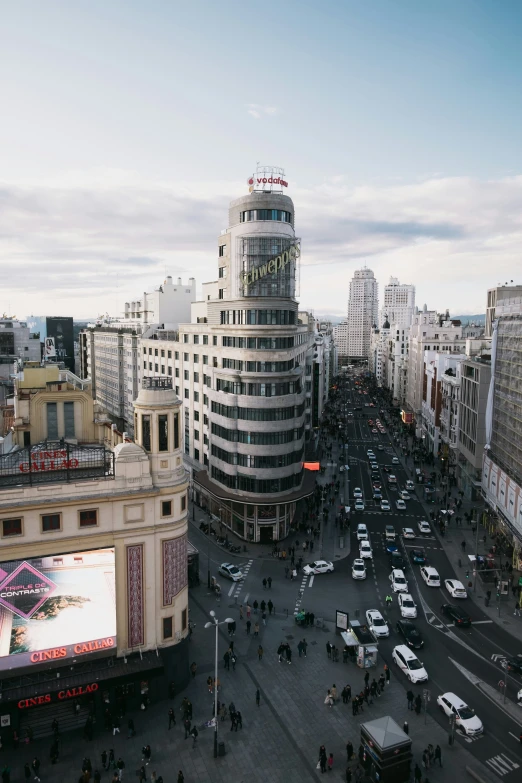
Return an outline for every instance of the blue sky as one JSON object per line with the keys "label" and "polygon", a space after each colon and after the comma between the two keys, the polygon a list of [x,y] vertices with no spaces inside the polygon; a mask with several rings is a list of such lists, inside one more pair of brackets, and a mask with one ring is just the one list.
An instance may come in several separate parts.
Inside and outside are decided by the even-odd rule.
{"label": "blue sky", "polygon": [[161,281],[166,271],[202,281],[216,277],[216,237],[226,224],[228,200],[246,192],[246,179],[258,161],[285,167],[296,212],[296,227],[303,241],[300,303],[320,313],[344,314],[352,271],[366,263],[384,285],[390,274],[417,285],[417,303],[455,312],[483,312],[486,288],[516,277],[522,236],[522,53],[522,3],[496,0],[369,0],[365,2],[202,2],[19,2],[4,8],[0,44],[2,119],[0,126],[0,266],[25,269],[26,275],[9,274],[0,287],[0,309],[22,317],[30,312],[90,317],[107,310],[116,315],[125,300]]}

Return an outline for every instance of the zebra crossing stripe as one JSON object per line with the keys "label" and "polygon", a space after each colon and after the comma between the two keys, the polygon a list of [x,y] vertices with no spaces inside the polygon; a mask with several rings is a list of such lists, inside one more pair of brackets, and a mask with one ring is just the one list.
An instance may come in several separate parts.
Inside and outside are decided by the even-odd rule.
{"label": "zebra crossing stripe", "polygon": [[519,764],[510,760],[504,753],[500,754],[485,761],[498,775],[503,776],[519,768]]}
{"label": "zebra crossing stripe", "polygon": [[[244,582],[253,563],[253,559],[250,559],[243,570],[243,579],[238,582],[237,585],[232,585],[236,588],[235,590],[234,597],[237,598],[240,594],[244,586]],[[230,591],[228,595],[230,596],[232,591]]]}

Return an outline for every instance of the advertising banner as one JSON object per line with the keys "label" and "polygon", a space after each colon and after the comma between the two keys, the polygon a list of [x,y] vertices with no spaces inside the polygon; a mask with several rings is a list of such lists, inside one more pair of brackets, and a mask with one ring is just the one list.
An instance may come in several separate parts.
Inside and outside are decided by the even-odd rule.
{"label": "advertising banner", "polygon": [[116,647],[115,562],[115,548],[94,550],[0,563],[0,671],[79,657],[89,653],[114,654]]}

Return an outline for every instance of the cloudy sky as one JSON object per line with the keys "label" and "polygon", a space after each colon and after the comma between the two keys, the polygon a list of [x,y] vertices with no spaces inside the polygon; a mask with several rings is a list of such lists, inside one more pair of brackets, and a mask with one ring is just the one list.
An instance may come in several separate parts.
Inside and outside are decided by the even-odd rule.
{"label": "cloudy sky", "polygon": [[512,279],[522,284],[522,54],[522,4],[517,0],[346,0],[180,1],[21,0],[3,6],[0,34],[0,315],[58,314],[89,318],[105,312],[117,315],[127,300],[161,282],[166,273],[202,282],[217,277],[217,235],[226,225],[228,201],[247,192],[246,180],[258,162],[284,167],[296,213],[296,229],[302,240],[300,303],[318,313],[345,314],[350,277],[364,264],[373,269],[382,287],[391,275],[417,285],[417,304],[455,313],[484,313],[486,288]]}

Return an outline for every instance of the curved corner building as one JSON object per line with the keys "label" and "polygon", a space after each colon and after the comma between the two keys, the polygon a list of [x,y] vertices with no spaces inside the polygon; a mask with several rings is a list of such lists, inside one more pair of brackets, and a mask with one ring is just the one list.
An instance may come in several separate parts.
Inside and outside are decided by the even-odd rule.
{"label": "curved corner building", "polygon": [[306,318],[299,319],[296,298],[296,276],[301,246],[294,229],[294,205],[290,198],[280,192],[255,192],[231,202],[229,210],[229,228],[219,236],[217,297],[210,297],[205,303],[212,352],[211,385],[207,392],[209,427],[208,470],[194,472],[195,492],[201,503],[208,506],[212,514],[245,540],[264,542],[283,539],[288,533],[295,514],[297,501],[313,492],[314,478],[303,468],[307,401],[311,393],[306,384],[306,356],[313,345],[314,335]]}

